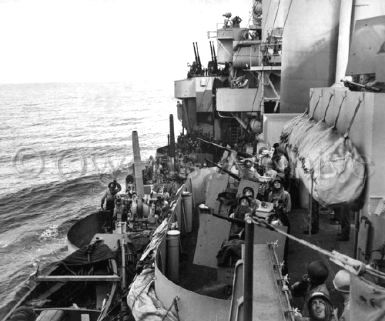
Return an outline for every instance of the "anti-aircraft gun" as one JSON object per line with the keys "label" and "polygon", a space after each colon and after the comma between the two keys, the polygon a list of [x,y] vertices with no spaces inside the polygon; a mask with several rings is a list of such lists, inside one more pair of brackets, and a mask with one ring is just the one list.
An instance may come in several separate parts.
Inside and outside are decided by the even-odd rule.
{"label": "anti-aircraft gun", "polygon": [[193,42],[194,47],[195,59],[197,67],[197,72],[195,72],[199,75],[201,75],[203,74],[202,65],[201,63],[199,51],[197,42],[195,42],[195,46]]}
{"label": "anti-aircraft gun", "polygon": [[188,73],[188,78],[195,76],[198,76],[203,75],[202,65],[201,63],[198,46],[197,42],[193,42],[194,55],[195,59],[195,60],[190,67],[190,69]]}
{"label": "anti-aircraft gun", "polygon": [[209,60],[208,67],[209,75],[216,75],[218,72],[218,66],[216,54],[214,44],[211,40],[210,42],[211,60],[210,62]]}

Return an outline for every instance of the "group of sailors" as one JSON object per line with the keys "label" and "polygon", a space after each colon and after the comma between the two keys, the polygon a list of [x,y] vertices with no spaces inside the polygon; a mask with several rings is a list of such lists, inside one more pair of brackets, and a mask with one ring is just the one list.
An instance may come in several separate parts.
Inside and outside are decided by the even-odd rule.
{"label": "group of sailors", "polygon": [[[349,321],[350,297],[350,274],[345,270],[338,271],[332,281],[333,289],[329,289],[326,284],[326,282],[329,276],[329,270],[323,261],[318,260],[310,262],[307,266],[307,273],[302,276],[302,279],[294,283],[290,288],[293,297],[300,297],[304,298],[304,302],[300,312],[295,312],[295,321]],[[330,290],[335,291],[342,296],[344,301],[339,312],[335,304],[331,301]]]}
{"label": "group of sailors", "polygon": [[[295,321],[348,321],[349,307],[349,296],[350,274],[344,270],[339,271],[335,276],[333,280],[334,290],[339,291],[342,295],[344,299],[344,310],[339,312],[340,318],[337,317],[337,312],[330,296],[330,291],[326,285],[329,274],[328,268],[323,261],[313,261],[308,264],[306,274],[298,281],[293,284],[290,288],[293,297],[302,297],[304,301],[303,306],[298,306],[301,312],[296,312]],[[218,254],[217,258],[224,262],[230,262],[234,263],[238,258],[234,258],[230,261],[222,257],[226,253],[230,252],[227,248],[232,247],[231,253],[240,253],[240,251],[234,249],[242,244],[234,242],[234,239],[240,240],[244,239],[244,220],[246,214],[257,215],[258,209],[266,207],[267,202],[255,197],[255,193],[253,188],[246,186],[243,190],[236,206],[229,216],[233,220],[230,230],[229,243],[225,242],[225,247]],[[282,179],[278,175],[273,181],[268,193],[267,201],[273,204],[273,210],[267,218],[269,223],[276,226],[287,226],[287,232],[290,233],[290,223],[289,214],[291,210],[291,198],[289,193],[285,189],[282,183]],[[284,250],[282,272],[284,275],[288,273],[287,264],[288,246],[286,241]]]}
{"label": "group of sailors", "polygon": [[155,193],[153,192],[149,195],[139,197],[134,189],[133,179],[132,175],[128,175],[126,181],[126,189],[124,194],[120,193],[122,189],[121,185],[115,179],[107,185],[108,187],[101,200],[101,210],[108,212],[108,229],[112,230],[117,222],[134,222],[140,219],[149,223],[156,223],[167,216],[169,209],[169,193]]}
{"label": "group of sailors", "polygon": [[[259,183],[259,189],[257,193],[250,187],[243,188],[242,195],[238,198],[236,207],[230,213],[229,217],[237,220],[231,226],[229,239],[244,237],[244,224],[236,222],[244,221],[246,214],[257,215],[258,210],[272,204],[273,209],[266,219],[272,225],[287,226],[287,232],[290,233],[290,214],[292,207],[292,200],[289,188],[294,189],[290,182],[287,157],[279,148],[277,143],[272,150],[263,148],[257,156],[257,161],[249,159],[243,162],[243,168],[238,165],[232,172],[237,173],[241,179],[245,179]],[[291,287],[292,297],[304,297],[304,306],[299,306],[301,313],[296,313],[296,321],[313,321],[317,320],[338,321],[349,321],[349,294],[350,274],[344,270],[338,271],[333,280],[334,290],[339,292],[344,297],[344,304],[343,311],[339,311],[338,315],[330,296],[330,291],[326,285],[326,281],[329,276],[329,271],[326,265],[321,260],[308,263],[307,272],[300,281],[294,283]],[[287,275],[288,271],[286,263],[288,252],[287,241],[284,250],[284,264],[282,268],[282,273]],[[262,180],[267,177],[271,179],[267,182]],[[318,229],[318,221],[313,227]],[[231,167],[237,162],[230,163]],[[303,233],[309,233],[306,229]]]}
{"label": "group of sailors", "polygon": [[[230,206],[229,215],[229,219],[235,219],[232,223],[230,230],[229,240],[236,238],[240,239],[244,239],[244,224],[245,216],[249,214],[258,216],[263,214],[262,218],[266,219],[267,222],[275,226],[284,226],[287,228],[287,232],[290,233],[290,221],[289,216],[292,207],[290,194],[284,187],[283,180],[278,176],[276,176],[267,187],[265,195],[256,192],[252,187],[249,186],[243,187],[242,194],[237,201],[236,205]],[[282,268],[282,273],[287,274],[288,269],[287,267],[288,243],[286,242],[284,250],[284,264]]]}

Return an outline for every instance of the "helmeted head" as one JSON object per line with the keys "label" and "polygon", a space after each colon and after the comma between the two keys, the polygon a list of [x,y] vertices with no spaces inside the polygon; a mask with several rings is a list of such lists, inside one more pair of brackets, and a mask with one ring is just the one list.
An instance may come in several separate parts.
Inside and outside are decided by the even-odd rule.
{"label": "helmeted head", "polygon": [[327,266],[322,261],[318,260],[317,261],[313,261],[308,265],[307,270],[308,276],[310,280],[310,282],[314,285],[319,285],[325,282],[328,277],[329,272]]}
{"label": "helmeted head", "polygon": [[252,161],[251,160],[247,160],[244,162],[244,166],[247,168],[251,168],[252,166]]}
{"label": "helmeted head", "polygon": [[115,178],[113,181],[108,184],[108,188],[111,189],[115,189],[117,186],[117,182]]}
{"label": "helmeted head", "polygon": [[307,303],[308,310],[309,312],[309,316],[311,321],[328,321],[332,320],[333,316],[333,307],[328,296],[325,293],[321,292],[314,292],[310,297]]}
{"label": "helmeted head", "polygon": [[242,206],[250,206],[250,202],[249,197],[245,196],[242,196],[239,200],[239,205]]}
{"label": "helmeted head", "polygon": [[132,184],[134,183],[134,179],[133,175],[129,174],[130,175],[127,175],[126,179],[126,183],[127,185]]}
{"label": "helmeted head", "polygon": [[273,188],[276,190],[278,190],[282,188],[283,187],[281,178],[278,175],[273,181]]}
{"label": "helmeted head", "polygon": [[268,151],[267,147],[261,147],[258,152],[260,155],[265,155]]}
{"label": "helmeted head", "polygon": [[244,188],[242,192],[243,195],[251,198],[254,198],[254,192],[253,188],[252,188],[248,186],[244,187]]}
{"label": "helmeted head", "polygon": [[341,270],[337,272],[333,280],[333,284],[335,289],[338,291],[346,294],[350,292],[350,273],[345,270]]}

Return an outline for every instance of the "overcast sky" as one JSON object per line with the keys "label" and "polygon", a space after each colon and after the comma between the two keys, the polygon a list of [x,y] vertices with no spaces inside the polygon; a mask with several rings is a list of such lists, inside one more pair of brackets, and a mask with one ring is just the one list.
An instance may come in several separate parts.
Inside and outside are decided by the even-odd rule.
{"label": "overcast sky", "polygon": [[229,11],[242,17],[244,25],[248,23],[252,0],[149,0],[145,1],[121,0],[0,0],[0,83],[75,81],[127,81],[150,78],[159,80],[160,75],[165,79],[185,78],[187,70],[186,63],[193,60],[192,41],[198,41],[203,61],[208,61],[210,53],[207,36],[207,31],[216,29],[216,24],[223,21],[222,14]]}

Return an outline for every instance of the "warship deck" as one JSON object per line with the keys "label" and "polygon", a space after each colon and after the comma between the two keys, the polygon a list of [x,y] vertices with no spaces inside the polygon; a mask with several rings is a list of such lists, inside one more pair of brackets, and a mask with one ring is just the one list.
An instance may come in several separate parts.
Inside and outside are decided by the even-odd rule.
{"label": "warship deck", "polygon": [[[217,276],[217,269],[193,264],[195,246],[197,241],[197,226],[198,222],[194,222],[194,231],[183,238],[182,243],[182,257],[180,269],[180,278],[179,285],[192,291],[222,299],[228,299],[231,294],[221,281],[214,281]],[[354,232],[352,224],[350,242],[341,242],[337,241],[337,233],[340,232],[340,225],[331,223],[329,214],[320,214],[320,228],[318,233],[310,236],[303,233],[304,227],[304,217],[307,211],[303,209],[295,209],[290,213],[291,229],[291,234],[297,237],[310,242],[329,251],[334,250],[353,257],[354,248],[353,235]],[[343,298],[338,292],[332,291],[333,287],[332,281],[335,275],[340,269],[326,257],[319,253],[294,241],[289,240],[289,253],[288,261],[289,279],[291,284],[301,279],[302,275],[306,273],[306,267],[308,263],[314,260],[322,260],[329,267],[329,276],[327,282],[332,301],[337,308],[343,306]],[[293,298],[294,307],[302,307],[303,303],[302,298]],[[193,218],[197,218],[196,214]]]}

